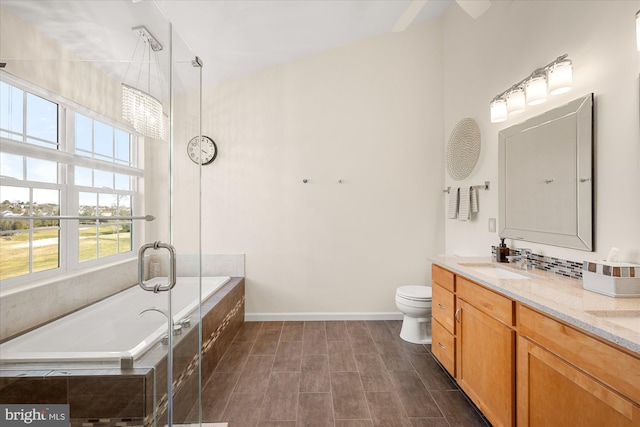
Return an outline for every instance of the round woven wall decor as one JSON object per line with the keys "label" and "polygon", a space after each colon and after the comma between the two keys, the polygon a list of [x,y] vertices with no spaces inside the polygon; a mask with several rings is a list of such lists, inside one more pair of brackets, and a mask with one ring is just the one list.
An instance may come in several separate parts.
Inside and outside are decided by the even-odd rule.
{"label": "round woven wall decor", "polygon": [[476,166],[479,157],[481,146],[480,130],[476,121],[470,118],[466,118],[457,123],[449,138],[446,148],[446,165],[449,175],[455,180],[461,180],[467,178]]}

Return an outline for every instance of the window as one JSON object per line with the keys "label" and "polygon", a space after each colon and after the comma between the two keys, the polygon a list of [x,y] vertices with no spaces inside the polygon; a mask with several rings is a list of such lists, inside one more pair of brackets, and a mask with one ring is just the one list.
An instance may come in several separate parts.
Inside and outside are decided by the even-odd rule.
{"label": "window", "polygon": [[[135,214],[138,199],[138,181],[144,172],[137,168],[137,137],[122,126],[59,97],[44,93],[38,89],[1,73],[0,92],[0,221],[0,279],[7,284],[19,283],[42,275],[62,273],[76,269],[103,263],[133,255],[135,224],[128,218]],[[87,217],[79,220],[47,219],[60,216]]]}

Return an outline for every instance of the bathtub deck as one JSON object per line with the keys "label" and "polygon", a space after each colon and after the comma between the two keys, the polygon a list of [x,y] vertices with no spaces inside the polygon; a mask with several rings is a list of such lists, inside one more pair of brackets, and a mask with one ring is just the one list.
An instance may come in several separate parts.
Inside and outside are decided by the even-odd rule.
{"label": "bathtub deck", "polygon": [[[159,415],[157,425],[166,424],[167,397],[166,392],[166,347],[159,344],[134,363],[134,369],[121,369],[119,362],[53,364],[49,363],[29,364],[0,364],[0,403],[41,404],[70,404],[70,427],[115,427],[152,426],[154,412]],[[203,378],[209,376],[244,322],[244,278],[233,278],[202,304],[202,366]],[[174,424],[187,423],[195,419],[188,416],[198,393],[198,358],[196,354],[199,340],[197,325],[192,316],[192,326],[174,340],[174,368],[173,375],[174,407]],[[154,384],[159,395],[153,396]]]}

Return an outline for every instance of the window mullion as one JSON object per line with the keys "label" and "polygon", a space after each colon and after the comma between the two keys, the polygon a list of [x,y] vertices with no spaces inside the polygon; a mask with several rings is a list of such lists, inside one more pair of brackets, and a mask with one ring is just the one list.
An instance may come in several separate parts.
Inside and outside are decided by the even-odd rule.
{"label": "window mullion", "polygon": [[[96,194],[95,209],[98,214],[100,206],[100,193],[105,195],[104,206],[109,206],[112,202],[110,198],[115,197],[116,209],[113,214],[109,208],[105,215],[119,214],[128,211],[121,208],[121,197],[125,197],[129,206],[128,212],[134,216],[143,205],[140,181],[144,176],[144,169],[137,162],[144,159],[141,139],[120,122],[104,117],[98,117],[96,113],[47,91],[9,76],[10,85],[22,90],[22,140],[1,137],[1,151],[22,157],[22,179],[0,177],[0,184],[12,187],[28,188],[29,213],[32,217],[39,211],[33,203],[54,203],[45,199],[56,189],[59,216],[78,216],[85,203],[81,198],[83,192]],[[100,223],[86,224],[94,229],[95,257],[81,262],[80,258],[86,248],[80,244],[82,223],[78,220],[57,220],[58,240],[58,269],[53,268],[51,253],[43,252],[43,246],[56,243],[45,240],[53,237],[53,226],[40,220],[29,219],[27,228],[29,248],[28,255],[29,273],[3,280],[3,285],[11,286],[37,278],[49,277],[118,260],[129,259],[135,255],[133,249],[137,246],[144,229],[144,225],[134,226],[133,221],[112,221],[115,225],[115,250],[110,240],[101,249],[100,244]],[[28,117],[35,121],[39,117],[33,114],[39,100],[30,106],[26,103],[32,94],[57,105],[57,147],[41,145],[37,136],[28,139]],[[76,129],[76,114],[82,114],[91,119],[91,153],[76,152],[76,131],[83,132],[82,128]],[[48,180],[37,174],[30,174],[28,167],[36,168],[38,163],[28,159],[38,159],[57,163],[57,181]],[[111,183],[91,182],[90,187],[77,185],[85,183],[82,178],[86,172],[85,168],[92,169],[92,181],[94,172],[100,169],[103,179],[109,176]],[[130,227],[131,251],[123,252],[124,231],[120,229],[124,222]],[[122,132],[129,133],[129,158],[127,163],[118,155],[126,140]],[[111,154],[109,157],[108,139],[101,139],[110,126],[111,130]],[[124,185],[123,177],[118,175],[129,176],[129,186]],[[48,260],[43,263],[39,262],[43,254]],[[111,225],[106,215],[103,223]],[[0,72],[4,83],[6,73]],[[54,137],[50,134],[45,142]],[[103,185],[113,188],[99,188]],[[104,251],[102,258],[99,251]]]}

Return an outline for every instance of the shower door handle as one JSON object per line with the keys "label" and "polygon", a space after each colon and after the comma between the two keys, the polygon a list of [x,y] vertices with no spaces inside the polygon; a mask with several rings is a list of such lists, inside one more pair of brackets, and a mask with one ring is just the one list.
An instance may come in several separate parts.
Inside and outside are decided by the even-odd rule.
{"label": "shower door handle", "polygon": [[[156,242],[143,244],[140,248],[138,253],[139,281],[139,286],[146,291],[151,291],[155,293],[172,290],[176,283],[176,252],[173,245],[158,241],[154,241]],[[167,249],[169,253],[169,272],[168,283],[164,284],[160,283],[153,286],[144,281],[145,276],[144,259],[144,253],[151,248],[155,250],[163,249]]]}

